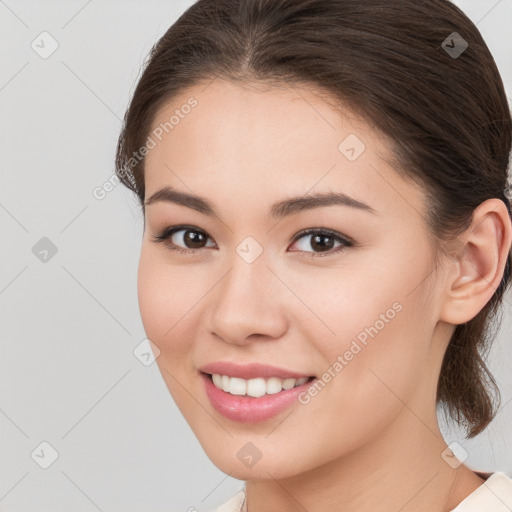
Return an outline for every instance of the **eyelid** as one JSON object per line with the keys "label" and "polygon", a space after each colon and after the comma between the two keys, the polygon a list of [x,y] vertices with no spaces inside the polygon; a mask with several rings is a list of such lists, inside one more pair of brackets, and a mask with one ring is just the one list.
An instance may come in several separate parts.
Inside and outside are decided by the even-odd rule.
{"label": "eyelid", "polygon": [[[316,234],[321,234],[330,236],[342,244],[338,248],[323,252],[305,251],[290,251],[308,254],[308,257],[325,257],[334,255],[344,249],[357,246],[356,242],[351,238],[332,229],[320,226],[319,227],[309,228],[302,230],[294,236],[291,243],[292,245],[305,236]],[[204,230],[195,226],[189,225],[174,225],[165,228],[152,237],[154,242],[161,243],[166,243],[172,235],[178,232],[187,230],[194,231],[204,234],[208,239],[212,239],[210,235]],[[200,253],[209,247],[204,247],[196,249],[192,249],[184,248],[172,243],[172,247],[167,243],[170,250],[193,255]]]}
{"label": "eyelid", "polygon": [[172,250],[179,252],[191,254],[192,253],[198,253],[204,251],[205,247],[197,249],[189,249],[177,246],[172,243],[173,247],[170,247],[168,242],[169,238],[177,232],[184,231],[194,231],[199,232],[203,234],[209,239],[212,237],[205,231],[195,226],[189,225],[176,225],[174,226],[169,226],[163,229],[156,234],[152,236],[153,241],[158,243],[162,243],[168,246]]}
{"label": "eyelid", "polygon": [[320,233],[329,235],[335,238],[341,239],[344,243],[352,245],[356,244],[354,240],[347,236],[332,229],[319,226],[321,227],[309,228],[305,229],[301,231],[293,238],[293,242],[294,242],[303,237],[310,234],[315,234]]}

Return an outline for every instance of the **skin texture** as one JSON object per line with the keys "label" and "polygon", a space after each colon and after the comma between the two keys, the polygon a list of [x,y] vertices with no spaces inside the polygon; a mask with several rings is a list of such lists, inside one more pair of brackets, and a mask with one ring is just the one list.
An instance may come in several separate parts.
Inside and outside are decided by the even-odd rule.
{"label": "skin texture", "polygon": [[[491,297],[500,280],[511,241],[511,226],[504,203],[489,199],[478,208],[471,228],[442,251],[437,269],[433,265],[435,241],[425,222],[424,190],[402,177],[382,158],[391,156],[390,141],[347,108],[335,108],[314,90],[296,87],[266,88],[218,80],[194,86],[162,107],[153,122],[155,128],[192,96],[199,102],[146,156],[146,199],[166,185],[211,201],[219,217],[209,216],[181,205],[161,201],[147,205],[138,277],[139,304],[146,334],[161,351],[156,361],[170,392],[213,464],[237,479],[246,480],[248,511],[281,510],[408,511],[449,511],[483,482],[464,465],[453,468],[440,455],[447,448],[436,421],[435,395],[442,359],[454,325],[472,319]],[[197,368],[213,361],[266,363],[320,377],[367,327],[373,325],[396,302],[402,308],[307,405],[296,403],[278,416],[258,424],[239,424],[216,413],[206,395]],[[271,204],[297,195],[341,191],[371,206],[375,213],[341,205],[317,208],[277,220],[269,216]],[[152,239],[165,228],[185,224],[207,234],[208,241],[194,253],[182,254]],[[329,228],[355,241],[354,245],[324,256],[307,235],[294,242],[295,236],[305,228]],[[237,246],[249,235],[262,247],[263,253],[250,265],[236,253]],[[366,145],[361,155],[351,162],[337,147],[351,133]],[[262,455],[250,469],[236,455],[250,441]],[[187,249],[184,230],[166,241]]]}

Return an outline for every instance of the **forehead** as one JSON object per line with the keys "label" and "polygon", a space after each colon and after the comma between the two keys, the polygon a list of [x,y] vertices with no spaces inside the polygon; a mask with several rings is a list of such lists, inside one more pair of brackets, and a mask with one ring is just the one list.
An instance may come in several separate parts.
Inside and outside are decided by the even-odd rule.
{"label": "forehead", "polygon": [[[282,84],[273,87],[257,83],[235,83],[218,79],[188,88],[163,106],[155,116],[151,129],[163,131],[162,138],[197,144],[198,139],[213,147],[218,140],[230,142],[217,147],[217,153],[223,150],[231,154],[242,145],[245,151],[254,150],[260,157],[274,149],[297,152],[301,149],[300,143],[307,140],[309,148],[316,148],[320,145],[337,151],[337,140],[343,132],[343,126],[363,136],[374,130],[346,106],[340,104],[323,92],[304,86]],[[377,139],[379,134],[374,132],[372,138]]]}
{"label": "forehead", "polygon": [[254,201],[256,206],[263,196],[269,198],[269,202],[277,201],[287,195],[305,194],[311,191],[339,190],[361,196],[367,194],[380,196],[380,202],[396,202],[396,193],[410,194],[411,184],[404,182],[384,159],[390,157],[390,140],[347,107],[315,89],[293,86],[270,87],[259,84],[242,84],[216,79],[189,88],[163,106],[154,118],[150,133],[156,144],[146,157],[145,170],[146,199],[164,185],[171,185],[209,197],[213,192],[220,205],[224,201],[232,201],[242,193],[241,203],[247,206]]}

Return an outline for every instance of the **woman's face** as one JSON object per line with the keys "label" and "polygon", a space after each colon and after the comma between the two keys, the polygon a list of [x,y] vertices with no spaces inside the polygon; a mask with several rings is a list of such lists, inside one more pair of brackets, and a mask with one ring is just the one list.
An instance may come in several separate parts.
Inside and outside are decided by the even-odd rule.
{"label": "woman's face", "polygon": [[[443,277],[431,270],[433,242],[427,231],[423,190],[400,177],[382,158],[391,155],[387,140],[347,109],[335,109],[311,91],[296,88],[260,89],[218,80],[191,88],[160,110],[154,121],[146,162],[145,225],[138,276],[139,305],[146,334],[161,352],[156,360],[170,392],[210,459],[223,471],[239,479],[289,477],[338,459],[382,436],[408,408],[425,422],[433,420],[436,383],[448,332],[439,321]],[[183,201],[170,193],[149,199],[164,188],[202,199]],[[164,241],[154,239],[169,227],[178,228]],[[314,378],[303,384],[292,376]],[[218,389],[208,374],[215,374],[216,383],[228,391]],[[331,199],[321,201],[320,196],[332,194]]]}

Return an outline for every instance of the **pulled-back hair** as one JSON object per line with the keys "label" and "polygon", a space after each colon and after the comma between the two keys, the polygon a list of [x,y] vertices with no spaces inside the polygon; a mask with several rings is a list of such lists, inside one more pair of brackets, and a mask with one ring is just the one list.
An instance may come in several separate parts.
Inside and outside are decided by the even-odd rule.
{"label": "pulled-back hair", "polygon": [[[145,197],[144,159],[133,159],[133,153],[143,148],[158,110],[189,87],[209,79],[220,78],[241,83],[258,82],[274,85],[303,84],[324,92],[346,105],[393,141],[391,151],[397,172],[423,185],[428,203],[427,225],[440,241],[454,238],[470,226],[474,209],[488,198],[500,198],[511,210],[505,191],[512,141],[512,121],[503,84],[495,62],[478,29],[460,9],[446,0],[425,0],[418,2],[397,0],[199,0],[186,10],[158,41],[151,50],[125,116],[116,154],[116,174],[122,182],[138,196],[142,209]],[[437,403],[473,437],[484,429],[494,418],[500,401],[499,388],[484,361],[499,325],[499,307],[511,278],[512,257],[509,252],[503,277],[493,296],[476,316],[466,323],[456,326],[443,360],[437,390]]]}

